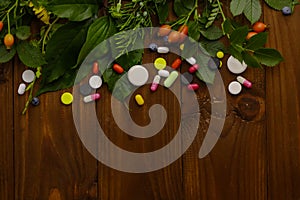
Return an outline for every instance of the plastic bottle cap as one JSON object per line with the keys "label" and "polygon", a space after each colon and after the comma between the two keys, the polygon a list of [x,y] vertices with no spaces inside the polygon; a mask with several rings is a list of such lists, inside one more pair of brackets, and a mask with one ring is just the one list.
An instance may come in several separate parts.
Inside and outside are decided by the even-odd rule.
{"label": "plastic bottle cap", "polygon": [[61,97],[61,102],[66,105],[68,105],[72,103],[73,101],[73,95],[71,93],[67,92],[66,92],[62,94]]}
{"label": "plastic bottle cap", "polygon": [[24,82],[29,83],[33,82],[33,81],[35,77],[35,73],[31,70],[25,70],[22,74],[22,78]]}
{"label": "plastic bottle cap", "polygon": [[96,75],[92,76],[91,76],[89,80],[89,84],[91,88],[96,89],[100,88],[102,84],[102,80],[100,76]]}
{"label": "plastic bottle cap", "polygon": [[236,81],[233,81],[229,84],[228,89],[229,93],[233,94],[231,95],[236,95],[240,93],[242,89],[242,87],[240,83]]}
{"label": "plastic bottle cap", "polygon": [[243,63],[242,63],[238,60],[232,56],[230,56],[227,61],[227,66],[230,72],[234,73],[235,74],[240,74],[244,72],[247,68],[247,66],[243,60]]}
{"label": "plastic bottle cap", "polygon": [[166,60],[163,58],[158,58],[154,61],[154,65],[157,70],[161,70],[165,68],[167,64]]}
{"label": "plastic bottle cap", "polygon": [[131,67],[128,72],[128,78],[130,82],[131,83],[135,86],[141,86],[145,84],[148,80],[149,76],[149,74],[146,68],[141,65],[136,65],[132,67]]}

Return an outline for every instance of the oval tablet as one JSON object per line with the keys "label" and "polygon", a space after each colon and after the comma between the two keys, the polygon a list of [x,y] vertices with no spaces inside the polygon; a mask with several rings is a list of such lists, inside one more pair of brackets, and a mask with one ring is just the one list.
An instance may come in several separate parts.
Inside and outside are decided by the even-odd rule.
{"label": "oval tablet", "polygon": [[169,48],[167,47],[158,47],[157,50],[158,53],[160,53],[164,54],[169,52]]}
{"label": "oval tablet", "polygon": [[229,93],[233,94],[231,95],[236,95],[240,93],[242,89],[242,87],[240,83],[236,81],[232,81],[228,86],[228,89]]}
{"label": "oval tablet", "polygon": [[144,100],[142,96],[139,94],[138,93],[135,97],[135,99],[138,105],[141,106],[144,104]]}
{"label": "oval tablet", "polygon": [[238,60],[232,56],[230,56],[227,61],[227,66],[230,72],[234,73],[235,74],[239,74],[243,72],[247,69],[247,66],[243,60],[243,63],[242,63]]}
{"label": "oval tablet", "polygon": [[154,61],[154,65],[157,70],[161,70],[165,68],[167,64],[166,60],[163,58],[158,58]]}
{"label": "oval tablet", "polygon": [[168,88],[171,87],[176,80],[178,76],[178,72],[176,71],[172,71],[174,72],[171,72],[169,76],[164,82],[164,86]]}
{"label": "oval tablet", "polygon": [[24,82],[29,83],[33,82],[33,81],[35,77],[35,73],[31,70],[25,70],[22,74],[22,78]]}
{"label": "oval tablet", "polygon": [[26,89],[26,85],[23,83],[21,83],[18,88],[18,93],[19,95],[23,95],[25,93]]}
{"label": "oval tablet", "polygon": [[96,75],[92,75],[94,76],[91,76],[89,80],[89,84],[91,88],[96,89],[100,88],[102,84],[102,80],[100,76]]}
{"label": "oval tablet", "polygon": [[141,65],[136,65],[132,67],[129,70],[127,75],[130,82],[132,84],[135,86],[141,86],[145,84],[148,80],[149,76],[149,74],[146,68]]}
{"label": "oval tablet", "polygon": [[170,73],[168,72],[170,71],[164,70],[159,70],[158,73],[159,76],[166,78],[168,77]]}
{"label": "oval tablet", "polygon": [[189,57],[191,58],[187,58],[186,61],[191,65],[197,64],[196,63],[196,59],[193,57]]}

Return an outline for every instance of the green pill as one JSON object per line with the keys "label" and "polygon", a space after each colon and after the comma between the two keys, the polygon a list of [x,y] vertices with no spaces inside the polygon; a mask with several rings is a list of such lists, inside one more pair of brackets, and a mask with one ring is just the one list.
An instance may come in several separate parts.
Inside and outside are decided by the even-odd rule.
{"label": "green pill", "polygon": [[169,76],[164,82],[164,86],[168,88],[172,86],[172,85],[176,80],[178,76],[178,72],[176,71],[172,71],[174,72],[171,72]]}

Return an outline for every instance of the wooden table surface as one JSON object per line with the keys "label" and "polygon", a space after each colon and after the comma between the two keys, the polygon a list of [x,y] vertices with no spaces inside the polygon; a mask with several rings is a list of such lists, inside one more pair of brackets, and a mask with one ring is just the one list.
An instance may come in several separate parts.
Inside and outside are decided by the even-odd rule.
{"label": "wooden table surface", "polygon": [[[68,200],[72,199],[131,200],[182,200],[240,199],[300,200],[300,100],[300,69],[298,61],[300,57],[300,7],[296,7],[295,14],[285,17],[281,13],[272,10],[264,4],[262,20],[270,25],[268,47],[276,48],[283,54],[285,61],[275,68],[255,69],[249,68],[243,75],[253,82],[253,89],[244,91],[238,96],[227,95],[227,115],[222,135],[209,155],[202,159],[197,157],[210,120],[210,105],[203,103],[210,101],[207,89],[203,83],[197,93],[201,116],[198,133],[192,145],[182,157],[169,166],[155,172],[136,174],[121,172],[110,168],[97,161],[84,147],[76,132],[72,116],[72,107],[61,105],[59,98],[64,91],[45,94],[40,97],[41,104],[37,107],[31,107],[25,116],[20,115],[26,98],[17,96],[17,89],[24,67],[18,59],[0,66],[0,131],[0,200],[24,199],[29,200]],[[102,98],[97,104],[98,119],[104,130],[111,140],[119,146],[130,151],[143,152],[151,151],[167,144],[178,128],[177,123],[179,119],[178,101],[165,90],[161,90],[146,100],[152,104],[159,102],[165,106],[170,118],[166,129],[153,138],[143,139],[129,137],[116,127],[111,115],[110,104],[110,94],[104,86],[100,91]],[[131,101],[130,107],[133,118],[137,124],[146,125],[149,107],[139,108]],[[236,77],[227,71],[226,65],[220,70],[225,86]],[[146,51],[144,63],[152,62],[157,55]],[[148,94],[149,86],[139,89],[141,93]],[[186,120],[193,121],[193,115],[186,116]],[[175,56],[167,56],[167,61],[171,62]],[[188,132],[188,127],[182,127],[182,131]]]}

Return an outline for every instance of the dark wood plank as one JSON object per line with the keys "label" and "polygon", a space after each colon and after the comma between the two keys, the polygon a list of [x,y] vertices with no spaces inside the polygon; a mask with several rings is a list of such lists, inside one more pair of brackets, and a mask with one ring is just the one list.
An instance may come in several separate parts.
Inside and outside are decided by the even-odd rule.
{"label": "dark wood plank", "polygon": [[13,66],[11,62],[7,64],[0,64],[0,96],[1,102],[0,117],[0,125],[1,129],[0,134],[0,199],[14,199],[14,173],[13,152],[13,137],[14,133],[13,128],[13,108],[14,104],[13,93],[16,91],[13,87]]}
{"label": "dark wood plank", "polygon": [[[15,195],[17,199],[83,199],[97,199],[97,162],[86,150],[79,139],[73,123],[72,112],[71,106],[65,106],[60,103],[60,96],[64,91],[46,94],[40,97],[40,105],[37,107],[30,106],[29,110],[24,117],[21,113],[25,103],[25,96],[20,97],[13,96],[19,100],[15,102],[15,115],[14,119],[16,136],[15,137]],[[18,60],[15,67],[14,80],[15,85],[21,81],[21,76],[22,72],[25,68]]]}
{"label": "dark wood plank", "polygon": [[265,22],[270,24],[270,31],[269,46],[274,47],[280,50],[286,60],[280,66],[273,69],[268,69],[266,79],[266,100],[267,122],[268,160],[269,164],[268,171],[268,198],[273,200],[278,199],[300,199],[300,161],[299,157],[300,149],[300,118],[299,114],[300,110],[300,86],[299,88],[300,80],[299,58],[300,52],[300,39],[299,35],[300,27],[298,26],[300,18],[300,7],[297,6],[293,15],[285,17],[279,12],[272,11],[265,7]]}

